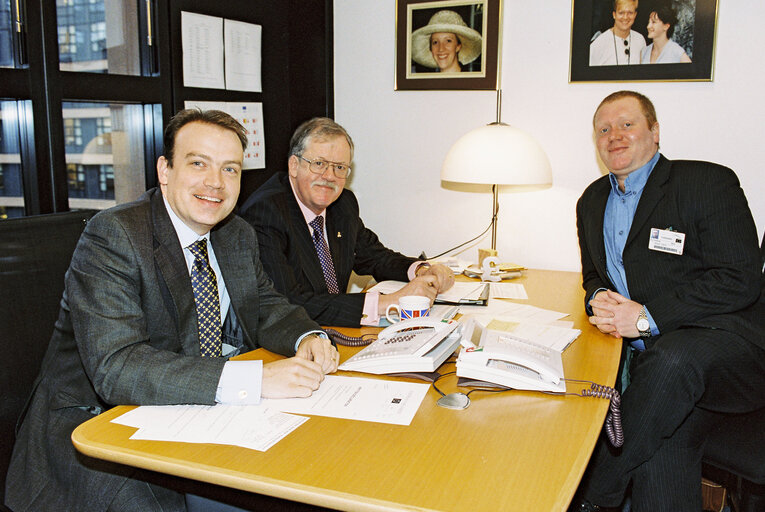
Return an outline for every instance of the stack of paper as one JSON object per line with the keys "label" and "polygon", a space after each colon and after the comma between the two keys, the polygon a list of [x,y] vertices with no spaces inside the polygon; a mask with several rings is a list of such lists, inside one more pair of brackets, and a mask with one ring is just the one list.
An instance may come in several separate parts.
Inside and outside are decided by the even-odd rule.
{"label": "stack of paper", "polygon": [[112,422],[140,429],[129,438],[135,439],[235,445],[260,451],[265,451],[306,421],[308,418],[283,413],[261,405],[234,406],[218,404],[214,406],[192,405],[142,406],[132,410],[116,418]]}

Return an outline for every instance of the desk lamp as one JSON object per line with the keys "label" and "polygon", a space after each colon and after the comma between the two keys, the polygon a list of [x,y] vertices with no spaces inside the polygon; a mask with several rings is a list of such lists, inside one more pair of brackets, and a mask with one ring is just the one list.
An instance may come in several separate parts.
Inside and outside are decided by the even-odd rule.
{"label": "desk lamp", "polygon": [[543,149],[531,136],[519,129],[501,122],[500,116],[501,104],[501,90],[497,92],[497,121],[473,130],[459,138],[448,152],[442,165],[441,180],[451,182],[492,185],[493,198],[491,251],[479,250],[479,268],[485,256],[496,256],[498,200],[498,185],[523,186],[540,186],[552,184],[551,167],[548,159]]}

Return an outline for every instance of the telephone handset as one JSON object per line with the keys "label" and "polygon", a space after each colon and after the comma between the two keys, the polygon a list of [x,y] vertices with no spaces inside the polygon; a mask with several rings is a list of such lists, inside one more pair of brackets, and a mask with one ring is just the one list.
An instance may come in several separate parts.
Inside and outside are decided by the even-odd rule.
{"label": "telephone handset", "polygon": [[460,342],[460,332],[459,323],[454,320],[446,321],[421,317],[398,322],[381,331],[376,340],[340,365],[338,369],[357,371],[378,374],[412,372],[433,372],[456,350]]}
{"label": "telephone handset", "polygon": [[[480,328],[476,322],[471,322],[468,333],[463,341],[463,348],[457,361],[457,376],[492,382],[517,389],[539,390],[555,392],[566,392],[561,352],[516,336],[511,333]],[[478,346],[471,341],[475,327],[479,327],[480,340]]]}

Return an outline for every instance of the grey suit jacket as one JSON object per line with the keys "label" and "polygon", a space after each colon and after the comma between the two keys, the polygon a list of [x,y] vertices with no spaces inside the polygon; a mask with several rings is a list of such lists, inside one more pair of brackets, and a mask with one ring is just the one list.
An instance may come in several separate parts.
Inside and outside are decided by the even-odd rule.
{"label": "grey suit jacket", "polygon": [[[712,163],[696,161],[671,161],[661,156],[649,177],[639,202],[623,253],[623,258],[631,299],[646,305],[662,333],[691,326],[729,330],[765,348],[763,330],[765,326],[763,283],[756,230],[746,199],[735,174],[729,169]],[[615,289],[607,275],[603,228],[604,214],[610,189],[609,176],[604,176],[589,186],[577,203],[577,221],[586,301],[599,288]],[[670,229],[686,234],[683,255],[676,255],[650,250],[648,246],[651,228]]]}
{"label": "grey suit jacket", "polygon": [[[150,190],[137,201],[99,213],[89,222],[77,246],[66,279],[59,317],[25,416],[19,430],[7,481],[6,502],[15,512],[38,510],[104,510],[131,473],[131,469],[90,459],[76,453],[69,438],[74,427],[114,404],[212,404],[225,359],[200,357],[195,304],[183,252],[158,189]],[[261,346],[283,355],[294,356],[294,344],[300,335],[319,326],[300,308],[291,304],[273,288],[260,263],[256,237],[250,225],[232,214],[211,231],[211,240],[231,301],[231,308],[241,328],[239,346],[246,351]]]}
{"label": "grey suit jacket", "polygon": [[[285,294],[293,303],[303,306],[311,317],[322,325],[341,326],[359,326],[364,302],[364,294],[329,294],[314,245],[301,210],[290,187],[288,173],[277,172],[249,197],[241,208],[241,214],[257,231],[263,265],[278,291]],[[365,227],[359,216],[359,207],[355,194],[346,189],[327,209],[326,217],[328,240],[340,290],[346,290],[352,270],[361,275],[371,275],[377,280],[391,280],[408,281],[407,270],[416,260],[384,247],[374,232]]]}

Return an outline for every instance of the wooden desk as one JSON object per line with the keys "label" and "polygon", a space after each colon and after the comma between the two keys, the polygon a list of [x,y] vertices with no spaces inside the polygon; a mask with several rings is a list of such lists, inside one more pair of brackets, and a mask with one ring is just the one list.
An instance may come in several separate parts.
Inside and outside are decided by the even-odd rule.
{"label": "wooden desk", "polygon": [[[608,404],[606,400],[515,391],[498,394],[473,392],[469,409],[458,411],[436,407],[439,396],[431,387],[410,427],[318,417],[313,417],[265,453],[231,446],[128,440],[135,429],[109,422],[132,407],[119,406],[79,426],[71,436],[76,447],[86,455],[262,494],[338,509],[360,511],[403,510],[475,511],[518,510],[561,511],[567,507],[582,476],[602,426]],[[620,343],[590,327],[583,312],[583,294],[578,273],[531,270],[515,282],[524,283],[530,300],[521,302],[569,313],[582,334],[566,351],[563,358],[566,377],[613,385],[620,355]],[[439,387],[447,393],[456,389],[456,379],[451,375],[439,381]],[[341,348],[342,361],[357,350]],[[265,357],[275,357],[260,349]]]}

